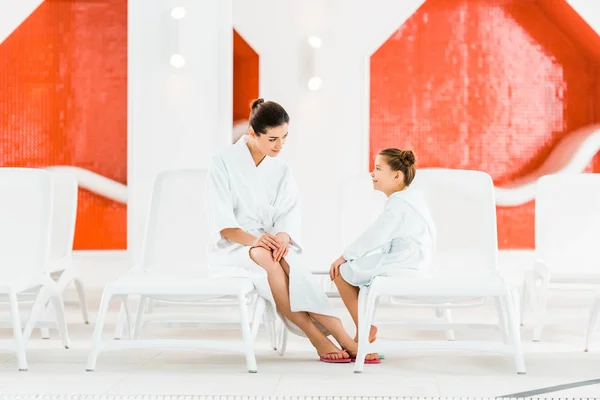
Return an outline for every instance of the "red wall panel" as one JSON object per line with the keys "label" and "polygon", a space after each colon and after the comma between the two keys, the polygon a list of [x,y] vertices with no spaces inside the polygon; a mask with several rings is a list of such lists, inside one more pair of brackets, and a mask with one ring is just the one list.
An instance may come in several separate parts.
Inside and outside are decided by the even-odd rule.
{"label": "red wall panel", "polygon": [[250,103],[258,97],[259,87],[259,56],[239,34],[234,29],[233,55],[234,65],[233,80],[233,121],[247,120],[250,112]]}
{"label": "red wall panel", "polygon": [[[554,6],[544,6],[544,1],[498,0],[428,0],[405,24],[401,26],[371,58],[371,161],[379,149],[386,147],[412,148],[416,151],[419,167],[440,167],[478,169],[489,172],[497,185],[504,185],[535,170],[561,138],[576,129],[598,120],[598,58],[588,41],[597,38],[588,36],[589,28],[573,11],[569,20],[556,24],[551,13],[562,0],[549,0]],[[533,201],[520,207],[498,207],[499,241],[501,248],[532,248],[534,241]]]}
{"label": "red wall panel", "polygon": [[[0,45],[0,88],[0,165],[38,167],[57,165],[72,165],[85,168],[123,183],[127,183],[127,0],[83,1],[47,0]],[[75,249],[126,249],[126,206],[100,197],[80,189],[78,217],[75,244]]]}

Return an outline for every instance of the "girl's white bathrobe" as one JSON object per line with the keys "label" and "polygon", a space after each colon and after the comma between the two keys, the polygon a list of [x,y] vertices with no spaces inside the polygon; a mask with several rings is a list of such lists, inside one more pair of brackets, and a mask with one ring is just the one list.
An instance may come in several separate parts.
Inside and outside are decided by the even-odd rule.
{"label": "girl's white bathrobe", "polygon": [[[267,279],[266,271],[255,263],[249,256],[250,247],[235,243],[221,236],[220,232],[227,228],[240,228],[258,237],[268,232],[274,235],[280,232],[288,233],[292,241],[285,259],[290,266],[289,283],[290,302],[292,311],[301,311],[337,317],[333,307],[315,277],[303,261],[301,242],[301,213],[297,188],[289,167],[276,158],[265,157],[257,167],[254,162],[247,144],[250,137],[246,135],[213,159],[207,181],[207,199],[209,226],[211,239],[208,251],[209,267],[214,275],[245,276],[252,279],[260,296],[268,300],[272,310],[276,310],[274,300]],[[292,333],[304,336],[300,329],[280,315]]]}
{"label": "girl's white bathrobe", "polygon": [[436,231],[423,194],[419,190],[408,188],[391,195],[387,200],[383,212],[365,232],[343,252],[343,258],[348,261],[340,266],[340,274],[345,281],[355,286],[369,285],[375,276],[389,276],[406,274],[407,270],[420,271],[430,263],[435,250]]}

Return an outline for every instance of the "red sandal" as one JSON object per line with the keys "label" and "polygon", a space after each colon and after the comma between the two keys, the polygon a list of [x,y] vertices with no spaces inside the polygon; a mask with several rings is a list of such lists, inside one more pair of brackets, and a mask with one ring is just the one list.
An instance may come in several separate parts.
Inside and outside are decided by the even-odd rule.
{"label": "red sandal", "polygon": [[342,357],[343,357],[344,354],[347,354],[347,351],[344,350],[340,351],[326,353],[320,356],[320,360],[321,362],[330,363],[351,363],[351,359],[349,357],[347,358],[339,358],[335,359],[331,358],[326,358],[326,356],[334,355],[338,355]]}

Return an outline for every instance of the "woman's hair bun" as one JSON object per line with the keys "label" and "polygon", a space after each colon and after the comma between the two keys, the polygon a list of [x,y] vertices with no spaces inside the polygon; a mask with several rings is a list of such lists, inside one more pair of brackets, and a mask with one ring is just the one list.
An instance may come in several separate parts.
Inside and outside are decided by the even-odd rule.
{"label": "woman's hair bun", "polygon": [[256,109],[259,105],[265,102],[263,98],[259,98],[255,100],[251,103],[251,108],[252,110]]}

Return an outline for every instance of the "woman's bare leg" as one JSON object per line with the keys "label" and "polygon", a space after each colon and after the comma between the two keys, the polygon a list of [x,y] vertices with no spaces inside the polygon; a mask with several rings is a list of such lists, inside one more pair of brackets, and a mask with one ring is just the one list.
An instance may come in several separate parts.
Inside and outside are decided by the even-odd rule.
{"label": "woman's bare leg", "polygon": [[[358,342],[358,298],[359,288],[351,285],[344,280],[341,275],[339,275],[334,281],[339,293],[355,324],[356,330],[356,334],[354,340]],[[377,327],[372,325],[370,329],[369,340],[370,344],[376,340],[377,331]]]}
{"label": "woman's bare leg", "polygon": [[[357,353],[357,341],[352,338],[345,330],[340,320],[340,319],[334,317],[321,314],[311,313],[307,313],[311,317],[325,328],[334,337],[341,347],[349,352],[351,356],[355,356]],[[283,258],[280,263],[283,270],[289,277],[289,265]],[[366,359],[369,360],[378,358],[377,355],[368,354]]]}
{"label": "woman's bare leg", "polygon": [[[306,334],[313,345],[316,349],[319,355],[336,352],[341,352],[315,325],[306,312],[291,312],[289,296],[289,283],[288,276],[283,269],[280,263],[273,261],[272,253],[265,249],[257,247],[250,250],[251,259],[266,270],[270,287],[278,310],[288,319],[296,325]],[[348,358],[348,354],[332,354],[327,357],[331,359]]]}

